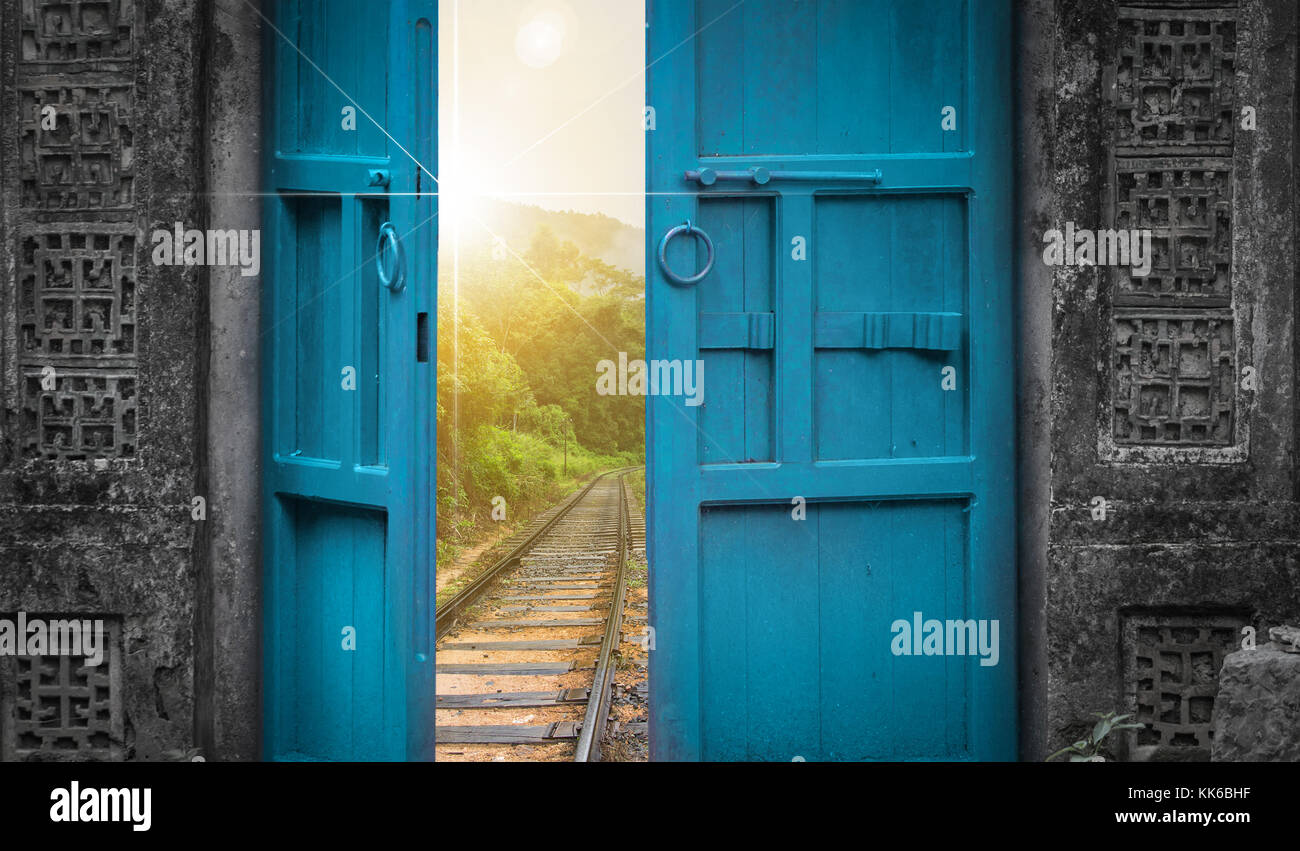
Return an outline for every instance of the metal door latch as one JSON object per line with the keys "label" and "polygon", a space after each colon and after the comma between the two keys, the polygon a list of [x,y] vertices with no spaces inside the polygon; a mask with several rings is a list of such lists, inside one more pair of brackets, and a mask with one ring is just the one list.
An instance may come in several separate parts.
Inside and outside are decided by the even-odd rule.
{"label": "metal door latch", "polygon": [[794,171],[770,171],[763,167],[754,167],[741,171],[721,171],[706,167],[696,170],[685,171],[685,178],[699,183],[704,186],[714,185],[718,181],[747,181],[757,185],[764,185],[773,180],[830,182],[864,182],[879,184],[884,179],[880,169],[862,172]]}

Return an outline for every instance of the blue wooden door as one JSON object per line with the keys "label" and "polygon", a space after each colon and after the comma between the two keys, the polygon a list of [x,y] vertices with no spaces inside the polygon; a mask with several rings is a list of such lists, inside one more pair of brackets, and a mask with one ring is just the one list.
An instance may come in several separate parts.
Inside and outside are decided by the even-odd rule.
{"label": "blue wooden door", "polygon": [[266,5],[266,116],[264,344],[264,754],[268,759],[373,760],[419,758],[432,753],[431,504],[435,253],[436,0],[403,0],[377,5],[359,0],[285,0]]}
{"label": "blue wooden door", "polygon": [[1013,285],[1010,262],[1012,100],[1009,2],[1001,0],[649,0],[649,102],[656,119],[648,137],[648,358],[702,361],[702,399],[659,394],[648,401],[651,621],[655,630],[650,672],[652,758],[704,760],[1013,759],[1016,754],[1013,345]]}

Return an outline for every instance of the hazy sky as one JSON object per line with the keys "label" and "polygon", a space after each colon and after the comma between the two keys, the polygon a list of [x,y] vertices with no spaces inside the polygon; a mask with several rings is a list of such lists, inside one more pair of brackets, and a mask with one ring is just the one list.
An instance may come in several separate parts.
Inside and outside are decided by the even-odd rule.
{"label": "hazy sky", "polygon": [[[644,4],[639,0],[440,0],[440,88],[441,206],[444,216],[463,205],[472,211],[475,196],[500,193],[503,198],[555,209],[605,213],[637,226],[644,226],[644,134]],[[468,227],[469,216],[461,216],[462,227]]]}

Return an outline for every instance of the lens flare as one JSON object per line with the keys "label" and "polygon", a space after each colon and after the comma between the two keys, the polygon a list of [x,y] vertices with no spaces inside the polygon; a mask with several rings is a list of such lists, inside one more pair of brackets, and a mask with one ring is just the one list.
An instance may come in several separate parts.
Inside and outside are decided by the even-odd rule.
{"label": "lens flare", "polygon": [[563,15],[555,11],[543,11],[534,15],[520,26],[516,36],[516,53],[521,62],[533,68],[540,69],[552,65],[563,53],[567,27]]}

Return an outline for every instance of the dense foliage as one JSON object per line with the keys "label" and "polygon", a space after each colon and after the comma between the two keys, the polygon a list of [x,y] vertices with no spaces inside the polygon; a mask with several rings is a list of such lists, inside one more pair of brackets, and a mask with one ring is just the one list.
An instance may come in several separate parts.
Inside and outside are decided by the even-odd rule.
{"label": "dense foliage", "polygon": [[486,235],[482,242],[462,242],[456,275],[444,253],[439,300],[437,445],[438,537],[442,543],[460,543],[491,518],[493,496],[505,498],[509,520],[519,520],[596,470],[640,463],[644,452],[644,399],[596,394],[597,363],[626,351],[629,360],[644,357],[644,277],[583,254],[573,242],[560,240],[545,223],[537,228],[526,251]]}

